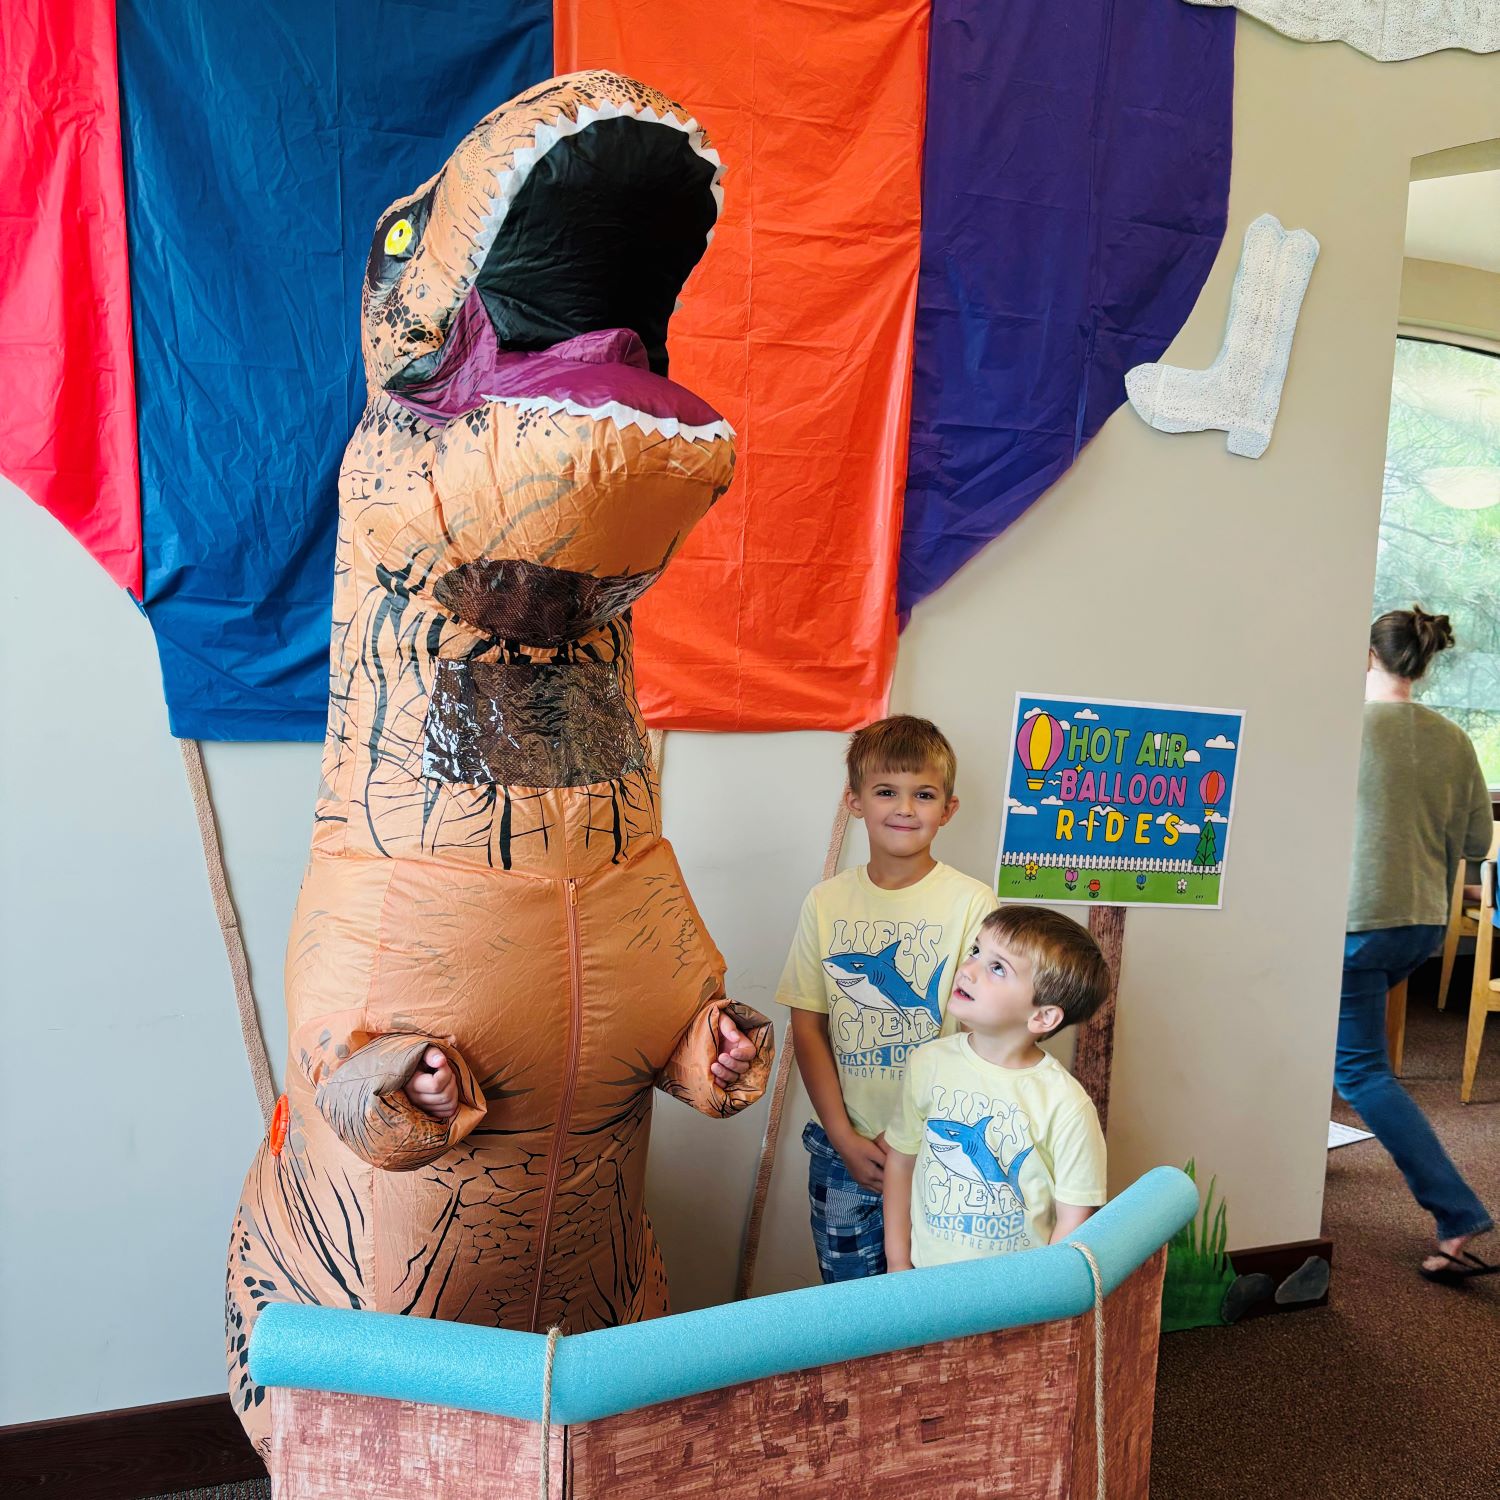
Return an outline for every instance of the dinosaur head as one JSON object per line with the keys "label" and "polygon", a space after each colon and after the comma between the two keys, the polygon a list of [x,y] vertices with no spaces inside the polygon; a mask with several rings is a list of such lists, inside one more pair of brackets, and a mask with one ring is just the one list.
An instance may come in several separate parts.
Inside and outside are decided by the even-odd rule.
{"label": "dinosaur head", "polygon": [[[475,323],[460,316],[470,305],[482,313],[502,351],[537,351],[601,330],[629,330],[637,336],[653,373],[667,374],[666,331],[678,294],[706,248],[722,203],[722,165],[702,129],[681,107],[654,89],[611,72],[589,72],[548,80],[500,107],[471,130],[435,177],[384,212],[374,231],[362,298],[363,347],[369,387],[397,392],[419,390],[439,372],[450,337],[476,343]],[[450,350],[449,366],[475,349]]]}
{"label": "dinosaur head", "polygon": [[436,428],[429,503],[381,540],[386,571],[424,580],[441,607],[488,634],[545,645],[578,638],[622,613],[655,580],[689,531],[727,488],[733,467],[733,432],[704,400],[667,378],[667,326],[682,285],[706,249],[722,201],[719,160],[698,123],[662,94],[616,74],[594,71],[540,84],[479,122],[432,181],[385,212],[375,230],[363,294],[364,353],[371,399],[403,406]]}

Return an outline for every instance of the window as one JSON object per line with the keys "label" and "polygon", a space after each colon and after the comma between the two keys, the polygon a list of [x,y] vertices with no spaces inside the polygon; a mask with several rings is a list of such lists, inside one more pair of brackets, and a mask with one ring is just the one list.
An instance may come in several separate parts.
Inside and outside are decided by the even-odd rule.
{"label": "window", "polygon": [[1453,345],[1403,337],[1398,338],[1389,425],[1375,592],[1375,615],[1416,604],[1451,617],[1457,647],[1439,655],[1414,697],[1458,723],[1472,738],[1491,787],[1500,786],[1500,357]]}

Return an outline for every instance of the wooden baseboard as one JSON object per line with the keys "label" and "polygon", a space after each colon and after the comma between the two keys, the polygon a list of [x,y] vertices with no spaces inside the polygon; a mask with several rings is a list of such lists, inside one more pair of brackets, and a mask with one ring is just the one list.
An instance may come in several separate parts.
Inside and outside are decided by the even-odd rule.
{"label": "wooden baseboard", "polygon": [[244,1434],[226,1394],[97,1413],[0,1428],[0,1495],[54,1495],[59,1500],[129,1500],[263,1477],[266,1469]]}
{"label": "wooden baseboard", "polygon": [[[1279,1286],[1284,1279],[1303,1265],[1308,1258],[1316,1258],[1326,1261],[1332,1270],[1334,1258],[1333,1242],[1326,1237],[1304,1241],[1250,1248],[1229,1252],[1229,1258],[1236,1272],[1241,1275],[1260,1273],[1268,1275]],[[1268,1315],[1302,1311],[1327,1305],[1329,1299],[1326,1292],[1320,1299],[1292,1304],[1277,1304],[1272,1297],[1248,1310],[1240,1321]]]}

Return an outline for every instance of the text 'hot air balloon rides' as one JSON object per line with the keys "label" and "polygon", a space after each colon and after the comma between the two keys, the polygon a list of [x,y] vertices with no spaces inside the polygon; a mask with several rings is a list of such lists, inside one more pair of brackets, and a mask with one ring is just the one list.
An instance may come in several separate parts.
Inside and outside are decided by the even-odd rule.
{"label": "text 'hot air balloon rides'", "polygon": [[1044,787],[1047,773],[1060,756],[1064,747],[1065,731],[1057,719],[1044,712],[1038,712],[1024,721],[1017,736],[1016,747],[1023,767],[1027,774],[1028,790],[1037,791]]}

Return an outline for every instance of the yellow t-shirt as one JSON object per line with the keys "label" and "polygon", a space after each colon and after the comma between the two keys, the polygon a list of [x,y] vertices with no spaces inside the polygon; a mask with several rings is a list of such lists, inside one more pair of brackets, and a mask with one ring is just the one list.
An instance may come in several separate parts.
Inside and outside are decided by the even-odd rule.
{"label": "yellow t-shirt", "polygon": [[940,1032],[957,967],[965,957],[984,918],[999,902],[990,887],[939,862],[919,883],[893,892],[874,885],[863,866],[845,871],[813,888],[804,902],[798,929],[777,990],[776,1000],[790,1007],[826,1013],[846,1109],[855,1128],[872,1139],[883,1129],[896,1104],[907,1053]]}
{"label": "yellow t-shirt", "polygon": [[959,1033],[919,1048],[910,1058],[898,1108],[886,1127],[887,1144],[916,1159],[912,1190],[912,1264],[918,1267],[1046,1246],[1055,1227],[1055,1201],[1078,1206],[1101,1206],[1106,1200],[1106,1147],[1093,1104],[1080,1084],[1050,1055],[1030,1069],[1006,1069],[976,1056],[969,1035]]}

